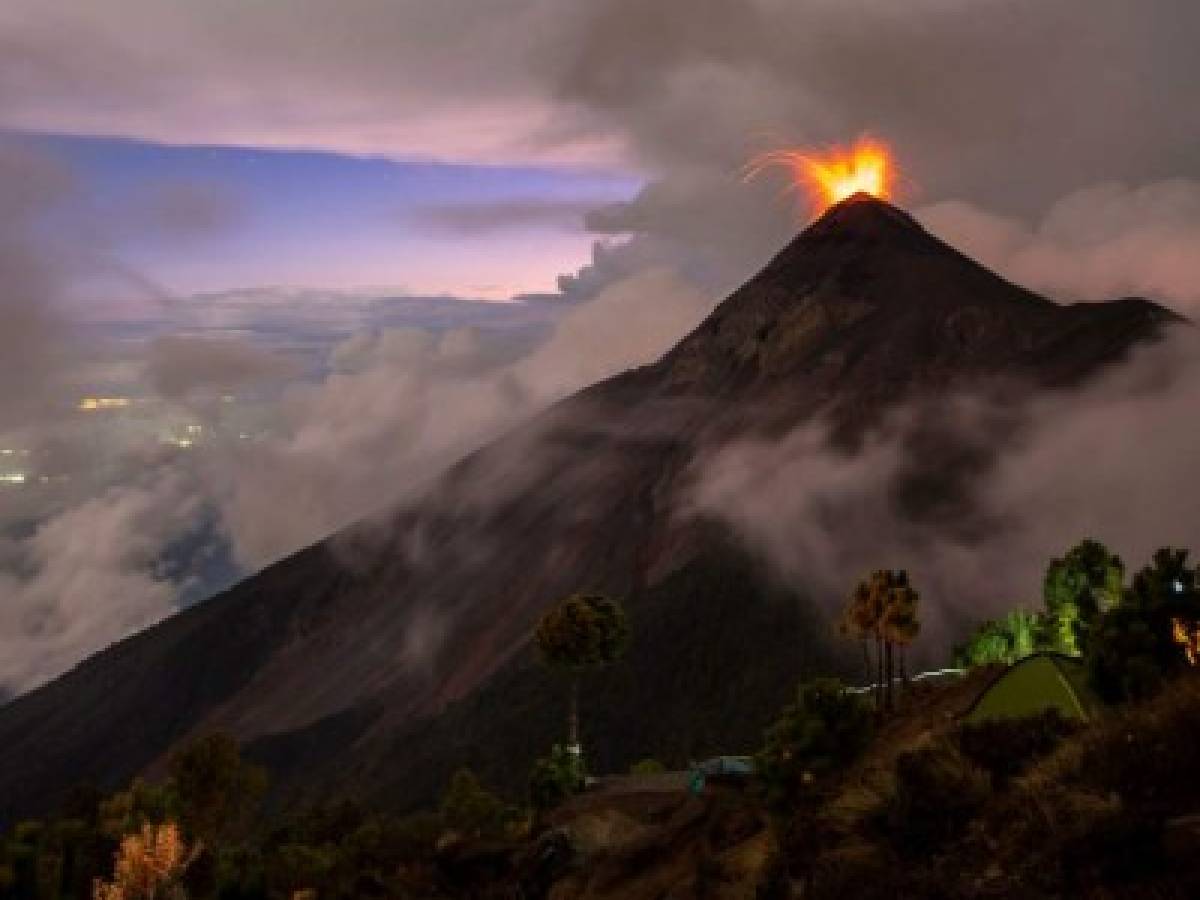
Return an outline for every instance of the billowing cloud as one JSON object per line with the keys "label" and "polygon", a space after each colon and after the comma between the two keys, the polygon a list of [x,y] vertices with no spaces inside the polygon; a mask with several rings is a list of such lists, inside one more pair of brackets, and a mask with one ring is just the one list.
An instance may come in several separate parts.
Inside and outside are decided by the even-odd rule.
{"label": "billowing cloud", "polygon": [[169,473],[115,488],[50,518],[25,539],[0,543],[0,693],[21,691],[63,671],[84,656],[169,614],[175,609],[179,583],[156,569],[167,545],[194,528],[201,509],[195,493],[178,474]]}
{"label": "billowing cloud", "polygon": [[992,213],[958,200],[919,209],[918,216],[925,226],[960,249],[1013,280],[1062,300],[1104,301],[1131,295],[1151,297],[1195,318],[1200,311],[1200,180],[1176,179],[1137,186],[1106,182],[1068,195],[1054,203],[1032,227],[1015,218]]}
{"label": "billowing cloud", "polygon": [[619,281],[565,314],[544,344],[516,359],[474,330],[455,329],[438,334],[410,329],[393,329],[351,337],[332,351],[332,374],[318,385],[293,387],[283,399],[278,437],[232,447],[215,461],[208,472],[237,556],[248,566],[258,566],[407,495],[476,446],[570,392],[625,369],[654,360],[712,309],[713,301],[668,272],[657,269]]}
{"label": "billowing cloud", "polygon": [[[1019,605],[1034,608],[1040,604],[1041,579],[1049,559],[1085,537],[1099,538],[1138,567],[1161,545],[1192,547],[1200,527],[1200,488],[1188,472],[1200,446],[1193,410],[1200,391],[1200,340],[1186,327],[1163,343],[1140,350],[1129,363],[1079,391],[1047,395],[1020,409],[1000,409],[971,397],[945,398],[900,409],[855,453],[835,451],[821,422],[807,423],[779,440],[742,441],[723,447],[698,464],[694,509],[726,519],[789,578],[816,597],[832,616],[838,612],[851,585],[875,567],[907,568],[923,592],[926,650],[938,655],[972,623]],[[944,489],[951,470],[921,458],[913,446],[934,412],[943,445],[971,448],[975,466],[957,485],[963,492],[952,505],[921,508],[921,495],[934,481]]]}

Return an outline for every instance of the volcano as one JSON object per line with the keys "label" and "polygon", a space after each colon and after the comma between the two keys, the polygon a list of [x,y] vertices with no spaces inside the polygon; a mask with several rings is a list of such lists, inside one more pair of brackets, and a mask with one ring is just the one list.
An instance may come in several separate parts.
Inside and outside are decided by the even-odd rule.
{"label": "volcano", "polygon": [[783,584],[722,524],[685,514],[690,471],[701,454],[739,436],[780,433],[820,415],[830,421],[835,438],[852,444],[891,408],[911,398],[982,389],[1010,397],[1081,383],[1177,319],[1145,299],[1062,306],[1003,280],[931,235],[902,210],[861,194],[830,208],[660,360],[584,389],[451,467],[420,500],[373,516],[92,657],[61,677],[0,709],[0,816],[10,818],[50,807],[77,781],[109,788],[154,768],[171,746],[210,729],[230,730],[270,771],[280,800],[347,791],[400,810],[430,800],[455,768],[468,764],[493,784],[520,793],[531,761],[560,737],[566,697],[531,658],[528,635],[547,605],[575,590],[599,590],[625,599],[633,639],[625,662],[585,686],[584,739],[595,769],[613,771],[649,754],[673,762],[756,747],[764,723],[788,699],[801,675],[856,671],[802,586]]}

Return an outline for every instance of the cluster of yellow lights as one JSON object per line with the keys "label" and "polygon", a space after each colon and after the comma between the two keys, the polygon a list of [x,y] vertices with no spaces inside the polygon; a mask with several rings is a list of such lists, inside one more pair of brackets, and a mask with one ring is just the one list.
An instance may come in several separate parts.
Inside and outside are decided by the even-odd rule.
{"label": "cluster of yellow lights", "polygon": [[1186,655],[1189,665],[1196,666],[1200,659],[1200,626],[1187,623],[1181,618],[1176,617],[1172,619],[1173,637],[1174,641],[1182,646]]}
{"label": "cluster of yellow lights", "polygon": [[80,400],[77,408],[82,411],[90,411],[116,409],[128,407],[131,402],[129,398],[117,397],[99,397],[97,398],[85,398]]}
{"label": "cluster of yellow lights", "polygon": [[864,193],[880,199],[889,199],[893,197],[895,179],[893,157],[889,148],[880,141],[864,137],[848,148],[834,147],[820,154],[798,149],[773,150],[759,155],[750,161],[744,171],[746,180],[753,179],[769,168],[783,168],[790,178],[789,190],[804,192],[809,197],[812,215],[818,215],[830,206],[859,193]]}
{"label": "cluster of yellow lights", "polygon": [[15,484],[24,484],[26,481],[26,475],[23,473],[0,473],[0,483]]}

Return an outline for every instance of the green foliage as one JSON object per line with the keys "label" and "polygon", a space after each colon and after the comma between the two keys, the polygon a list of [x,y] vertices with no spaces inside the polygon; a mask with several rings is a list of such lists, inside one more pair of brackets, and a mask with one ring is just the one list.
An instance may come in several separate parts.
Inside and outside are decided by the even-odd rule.
{"label": "green foliage", "polygon": [[594,594],[576,594],[568,597],[549,610],[540,620],[535,633],[535,643],[544,661],[551,667],[567,670],[574,673],[608,664],[617,658],[623,651],[627,638],[627,624],[624,612],[619,604],[602,595]]}
{"label": "green foliage", "polygon": [[629,771],[631,775],[652,775],[661,774],[666,771],[666,767],[659,761],[653,758],[645,758],[631,765]]}
{"label": "green foliage", "polygon": [[1063,738],[1078,730],[1080,723],[1064,718],[1055,708],[1036,715],[1016,718],[1008,717],[987,720],[979,723],[960,725],[955,734],[957,745],[966,758],[989,773],[993,787],[1000,788],[1035,761],[1051,752]]}
{"label": "green foliage", "polygon": [[170,783],[176,798],[180,820],[187,833],[213,847],[243,832],[258,806],[267,784],[265,771],[242,760],[237,741],[227,734],[213,733],[197,739],[172,753],[168,761]]}
{"label": "green foliage", "polygon": [[1042,643],[1047,647],[1071,655],[1082,655],[1086,650],[1091,630],[1098,616],[1117,605],[1121,598],[1124,576],[1124,563],[1097,540],[1085,539],[1063,557],[1052,560],[1045,575],[1043,593],[1046,613],[1043,622]]}
{"label": "green foliage", "polygon": [[531,774],[529,784],[531,805],[537,810],[544,811],[556,808],[571,796],[583,791],[586,775],[581,757],[562,745],[555,744],[549,756],[536,760]]}
{"label": "green foliage", "polygon": [[1159,689],[1164,679],[1189,667],[1184,647],[1175,638],[1176,622],[1191,634],[1200,622],[1200,588],[1196,570],[1187,566],[1187,551],[1163,548],[1155,553],[1152,563],[1138,573],[1119,604],[1100,615],[1093,628],[1088,648],[1089,675],[1093,688],[1109,703],[1148,697]]}
{"label": "green foliage", "polygon": [[1039,614],[1021,609],[1014,609],[1000,620],[988,620],[981,624],[965,643],[955,648],[953,656],[954,665],[964,668],[969,668],[992,664],[1012,664],[1041,648],[1038,637],[1043,630],[1043,620]]}
{"label": "green foliage", "polygon": [[125,835],[140,832],[144,824],[161,822],[178,815],[178,802],[174,791],[169,784],[151,784],[138,777],[130,784],[129,788],[101,801],[98,808],[99,828],[104,835],[115,841]]}
{"label": "green foliage", "polygon": [[868,703],[860,695],[849,693],[837,679],[817,679],[800,685],[796,702],[785,708],[779,718],[766,732],[764,748],[755,757],[756,772],[765,789],[769,805],[776,809],[786,808],[819,779],[848,765],[868,746],[873,731],[872,716]]}
{"label": "green foliage", "polygon": [[440,809],[444,824],[467,837],[479,837],[496,836],[503,833],[507,822],[505,806],[501,800],[485,788],[470,770],[464,768],[455,773],[441,799]]}
{"label": "green foliage", "polygon": [[894,846],[902,852],[912,854],[925,853],[960,835],[969,820],[982,808],[990,793],[989,776],[963,754],[952,739],[940,736],[902,754],[896,759],[894,792],[886,807],[887,834]]}

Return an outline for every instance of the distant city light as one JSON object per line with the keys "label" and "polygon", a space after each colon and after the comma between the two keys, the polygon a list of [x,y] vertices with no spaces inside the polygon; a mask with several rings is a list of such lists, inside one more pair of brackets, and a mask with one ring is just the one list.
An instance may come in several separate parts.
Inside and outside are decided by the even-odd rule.
{"label": "distant city light", "polygon": [[0,473],[0,483],[15,484],[24,484],[26,481],[26,475],[23,473]]}
{"label": "distant city light", "polygon": [[203,429],[202,425],[196,424],[188,424],[185,429],[188,434],[198,434],[202,433]]}
{"label": "distant city light", "polygon": [[119,397],[99,397],[97,398],[84,398],[80,400],[77,408],[82,411],[90,411],[116,409],[128,407],[131,402],[129,398]]}

